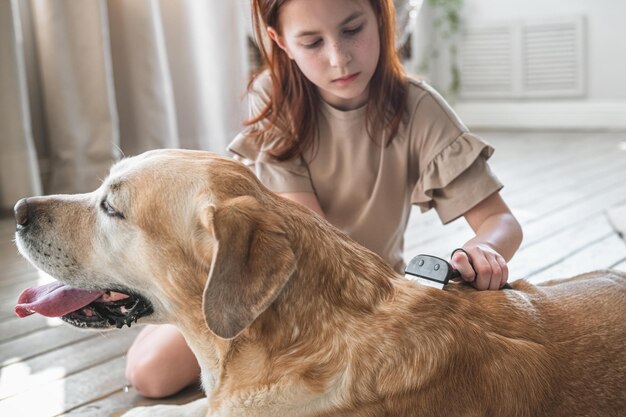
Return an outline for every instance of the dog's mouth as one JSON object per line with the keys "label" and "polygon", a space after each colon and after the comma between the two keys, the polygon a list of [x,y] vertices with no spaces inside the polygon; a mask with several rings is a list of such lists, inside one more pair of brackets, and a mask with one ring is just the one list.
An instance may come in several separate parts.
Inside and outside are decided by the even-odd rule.
{"label": "dog's mouth", "polygon": [[114,327],[121,328],[125,325],[129,326],[140,318],[152,314],[153,308],[149,301],[140,295],[126,291],[103,290],[91,291],[74,288],[57,281],[40,287],[27,289],[23,291],[14,310],[19,317],[25,317],[35,313],[38,313],[47,317],[61,317],[63,321],[78,327],[100,329]]}

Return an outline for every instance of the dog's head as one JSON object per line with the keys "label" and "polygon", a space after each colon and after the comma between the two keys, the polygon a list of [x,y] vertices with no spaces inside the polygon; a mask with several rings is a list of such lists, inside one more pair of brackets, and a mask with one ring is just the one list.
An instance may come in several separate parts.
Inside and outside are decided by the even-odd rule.
{"label": "dog's head", "polygon": [[214,334],[224,338],[233,338],[243,331],[272,303],[295,270],[296,262],[285,228],[284,219],[276,210],[278,199],[266,190],[249,169],[237,162],[204,151],[158,150],[123,160],[114,166],[102,186],[90,194],[49,196],[23,199],[15,207],[17,225],[16,240],[20,252],[37,267],[60,281],[54,284],[24,291],[15,310],[22,317],[36,312],[48,316],[60,317],[75,326],[99,329],[122,326],[142,318],[142,322],[178,322],[187,316],[203,319]]}

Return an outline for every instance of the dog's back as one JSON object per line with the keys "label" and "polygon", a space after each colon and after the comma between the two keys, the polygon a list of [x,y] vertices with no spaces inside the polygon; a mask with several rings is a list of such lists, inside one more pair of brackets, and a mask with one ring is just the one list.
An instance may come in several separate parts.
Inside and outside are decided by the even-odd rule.
{"label": "dog's back", "polygon": [[[351,368],[360,368],[360,386],[355,384],[353,394],[359,404],[359,414],[406,416],[456,415],[551,417],[567,416],[612,417],[626,416],[626,274],[610,271],[598,271],[569,279],[536,286],[524,281],[514,282],[512,291],[479,292],[461,285],[454,285],[446,291],[418,288],[413,283],[397,282],[397,293],[380,310],[377,319],[368,322],[367,339],[363,339]],[[373,385],[380,401],[366,404],[365,395]],[[346,409],[346,416],[353,415]]]}
{"label": "dog's back", "polygon": [[581,275],[565,280],[548,282],[538,288],[552,301],[542,314],[542,320],[550,334],[552,347],[559,358],[560,370],[559,378],[560,384],[553,416],[626,416],[626,274],[618,271],[602,270]]}

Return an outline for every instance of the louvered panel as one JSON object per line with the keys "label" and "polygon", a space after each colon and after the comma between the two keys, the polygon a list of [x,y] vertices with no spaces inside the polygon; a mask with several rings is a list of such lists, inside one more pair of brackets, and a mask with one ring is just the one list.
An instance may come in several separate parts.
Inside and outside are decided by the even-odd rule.
{"label": "louvered panel", "polygon": [[577,17],[537,22],[516,22],[505,24],[488,24],[466,28],[462,37],[459,59],[461,82],[461,98],[552,98],[582,96],[585,91],[585,44],[584,17]]}
{"label": "louvered panel", "polygon": [[522,48],[524,67],[522,79],[524,96],[533,97],[565,97],[582,95],[583,89],[583,73],[582,22],[579,18],[560,22],[552,22],[524,25],[521,32],[522,40]]}
{"label": "louvered panel", "polygon": [[505,97],[511,95],[513,87],[511,46],[512,38],[511,28],[507,26],[478,27],[480,28],[469,28],[465,31],[460,49],[460,65],[462,92],[463,96],[499,97]]}

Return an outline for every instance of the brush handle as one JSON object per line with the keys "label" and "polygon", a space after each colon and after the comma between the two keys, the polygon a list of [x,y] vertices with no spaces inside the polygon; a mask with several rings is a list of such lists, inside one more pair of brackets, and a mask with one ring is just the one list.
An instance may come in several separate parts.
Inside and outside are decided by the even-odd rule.
{"label": "brush handle", "polygon": [[[404,273],[420,278],[429,280],[442,285],[442,286],[448,284],[449,280],[461,277],[460,272],[452,267],[452,266],[447,260],[430,255],[421,254],[411,259]],[[501,289],[513,289],[507,282]]]}

